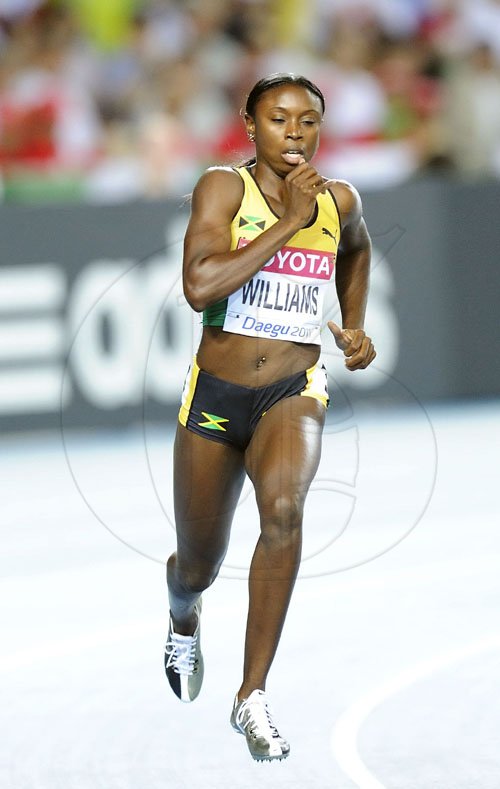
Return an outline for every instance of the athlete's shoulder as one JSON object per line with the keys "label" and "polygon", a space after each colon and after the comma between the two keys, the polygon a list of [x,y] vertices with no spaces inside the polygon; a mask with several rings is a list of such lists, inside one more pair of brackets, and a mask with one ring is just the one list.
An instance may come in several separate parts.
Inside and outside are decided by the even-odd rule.
{"label": "athlete's shoulder", "polygon": [[201,187],[205,188],[208,186],[218,186],[222,185],[231,188],[231,185],[236,186],[240,186],[242,183],[242,179],[236,168],[224,165],[215,165],[206,169],[199,179],[195,188]]}
{"label": "athlete's shoulder", "polygon": [[344,212],[350,213],[352,210],[361,206],[361,199],[358,191],[352,184],[347,181],[339,179],[335,179],[330,184],[329,189],[335,198],[340,210]]}
{"label": "athlete's shoulder", "polygon": [[193,191],[192,200],[193,207],[196,207],[200,202],[204,203],[211,202],[221,206],[226,205],[232,206],[241,201],[244,190],[244,185],[241,177],[235,169],[231,167],[222,165],[209,167],[200,177]]}
{"label": "athlete's shoulder", "polygon": [[329,190],[334,198],[340,214],[343,225],[348,223],[355,219],[359,219],[362,215],[362,202],[358,190],[352,184],[347,181],[339,179],[330,180]]}

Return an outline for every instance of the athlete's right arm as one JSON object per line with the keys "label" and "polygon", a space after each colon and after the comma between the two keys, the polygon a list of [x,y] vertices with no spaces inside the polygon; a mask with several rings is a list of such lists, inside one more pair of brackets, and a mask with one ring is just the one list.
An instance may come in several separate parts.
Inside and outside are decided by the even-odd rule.
{"label": "athlete's right arm", "polygon": [[[262,267],[306,222],[312,211],[298,211],[297,206],[301,201],[295,197],[285,215],[246,246],[236,250],[230,250],[231,238],[230,225],[241,204],[244,186],[241,177],[231,168],[214,168],[203,174],[193,192],[190,218],[184,242],[183,277],[184,293],[189,304],[195,311],[200,312],[212,304],[229,296],[250,280]],[[310,201],[313,206],[315,197],[308,195],[302,197],[302,204]],[[291,182],[288,189],[297,192]]]}

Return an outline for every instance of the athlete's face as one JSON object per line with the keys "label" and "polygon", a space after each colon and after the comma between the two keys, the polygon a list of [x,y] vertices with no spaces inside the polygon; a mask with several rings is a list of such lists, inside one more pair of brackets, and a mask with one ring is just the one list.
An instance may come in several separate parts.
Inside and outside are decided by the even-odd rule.
{"label": "athlete's face", "polygon": [[247,131],[255,136],[257,161],[266,161],[279,175],[285,175],[304,158],[307,162],[314,156],[319,144],[319,135],[322,118],[322,106],[319,97],[305,88],[295,85],[285,85],[270,89],[261,96],[256,106],[254,118],[246,117]]}

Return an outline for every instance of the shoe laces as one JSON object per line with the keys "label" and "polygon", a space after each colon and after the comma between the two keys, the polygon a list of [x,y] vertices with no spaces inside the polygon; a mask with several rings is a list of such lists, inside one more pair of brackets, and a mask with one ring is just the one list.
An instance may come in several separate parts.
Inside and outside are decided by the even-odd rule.
{"label": "shoe laces", "polygon": [[[271,711],[267,700],[263,691],[258,690],[253,692],[249,698],[242,703],[236,715],[236,723],[255,737],[263,737],[267,739],[280,737],[279,733],[273,720]],[[245,715],[248,711],[248,715],[245,721]]]}
{"label": "shoe laces", "polygon": [[189,676],[194,674],[198,633],[196,633],[192,636],[183,636],[172,631],[165,647],[165,651],[168,656],[168,660],[166,665],[169,669],[171,666],[175,672],[183,676]]}

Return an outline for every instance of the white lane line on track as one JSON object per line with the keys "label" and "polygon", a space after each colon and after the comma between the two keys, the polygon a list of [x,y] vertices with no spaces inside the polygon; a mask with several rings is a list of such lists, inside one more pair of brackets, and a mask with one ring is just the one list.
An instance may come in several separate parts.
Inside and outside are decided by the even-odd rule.
{"label": "white lane line on track", "polygon": [[357,748],[357,739],[361,726],[372,711],[392,696],[404,689],[438,671],[454,664],[474,657],[492,649],[500,649],[500,634],[495,634],[472,644],[451,650],[409,667],[370,691],[341,714],[336,723],[332,736],[331,744],[335,758],[343,771],[360,789],[387,789],[367,768],[360,757]]}

